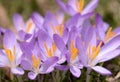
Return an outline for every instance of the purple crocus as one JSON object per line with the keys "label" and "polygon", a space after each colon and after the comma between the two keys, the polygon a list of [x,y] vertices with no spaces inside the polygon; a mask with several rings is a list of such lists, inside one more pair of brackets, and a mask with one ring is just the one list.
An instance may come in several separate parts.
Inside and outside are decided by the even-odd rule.
{"label": "purple crocus", "polygon": [[[82,64],[86,67],[94,70],[99,73],[103,75],[110,75],[111,73],[110,71],[101,66],[96,66],[98,63],[107,61],[112,59],[116,57],[120,54],[120,48],[119,50],[120,43],[119,45],[120,41],[120,35],[118,35],[111,39],[105,44],[103,46],[103,42],[101,41],[98,43],[95,31],[96,30],[92,27],[90,27],[86,34],[89,34],[86,36],[87,35],[82,35],[82,37],[77,37],[76,41],[76,45],[79,53],[79,57],[81,61]],[[84,37],[84,39],[81,38]]]}
{"label": "purple crocus", "polygon": [[[57,60],[58,62],[58,57],[56,57],[48,58],[47,60],[43,61],[43,59],[39,46],[37,41],[31,45],[35,44],[34,45],[32,49],[26,47],[30,47],[30,45],[26,45],[25,41],[24,43],[23,41],[21,48],[23,48],[24,46],[25,51],[24,52],[24,56],[22,58],[22,63],[21,64],[24,69],[24,70],[28,70],[31,72],[28,73],[28,77],[32,80],[36,78],[38,74],[47,74],[53,71],[54,69],[54,65],[55,67]],[[29,53],[30,54],[27,53],[28,51]]]}
{"label": "purple crocus", "polygon": [[[39,30],[38,36],[39,34],[38,39],[39,44],[41,52],[41,53],[43,57],[42,60],[44,61],[48,59],[49,58],[55,57],[54,56],[59,58],[58,62],[56,63],[60,64],[64,63],[66,60],[65,56],[61,54],[64,54],[64,50],[63,52],[60,52],[60,51],[57,47],[54,41],[45,31],[41,30]],[[59,43],[59,40],[58,41]],[[64,48],[63,47],[63,49],[64,49]]]}
{"label": "purple crocus", "polygon": [[10,68],[12,73],[15,74],[19,74],[20,75],[24,74],[24,73],[23,69],[19,67],[19,66],[21,62],[22,51],[21,50],[18,42],[17,41],[16,37],[12,31],[8,30],[6,30],[4,34],[3,43],[4,49],[1,49],[0,52],[0,58],[1,56],[0,61],[0,67],[9,67]]}
{"label": "purple crocus", "polygon": [[17,14],[14,14],[13,18],[13,22],[15,27],[17,31],[18,36],[17,34],[17,36],[20,41],[23,41],[29,39],[36,30],[35,24],[33,22],[31,18],[25,23],[21,15],[20,15],[16,13]]}
{"label": "purple crocus", "polygon": [[95,8],[96,8],[99,1],[100,0],[91,0],[91,1],[84,9],[84,2],[85,4],[84,0],[67,0],[69,1],[65,4],[62,0],[56,0],[59,6],[66,12],[70,15],[72,16],[78,13],[80,13],[82,15],[87,14],[93,12]]}
{"label": "purple crocus", "polygon": [[96,21],[94,28],[95,26],[97,37],[98,40],[102,40],[104,43],[105,44],[106,43],[116,36],[120,34],[120,29],[119,31],[120,28],[119,27],[114,29],[113,31],[111,26],[110,28],[109,25],[105,22],[103,21],[101,16],[98,14],[96,15],[96,19],[95,23]]}
{"label": "purple crocus", "polygon": [[[65,70],[70,69],[70,71],[72,74],[73,75],[78,78],[79,76],[80,78],[81,73],[80,69],[84,68],[83,67],[83,66],[80,61],[78,55],[78,49],[76,47],[76,42],[75,44],[76,40],[75,42],[76,39],[78,30],[75,28],[73,28],[70,32],[68,41],[67,45],[67,49],[65,54],[64,52],[65,57],[66,55],[67,65],[61,65],[55,66],[60,70]],[[59,35],[55,34],[54,37],[55,42],[57,46],[60,50],[62,53],[63,51],[64,50],[66,46],[63,40]]]}

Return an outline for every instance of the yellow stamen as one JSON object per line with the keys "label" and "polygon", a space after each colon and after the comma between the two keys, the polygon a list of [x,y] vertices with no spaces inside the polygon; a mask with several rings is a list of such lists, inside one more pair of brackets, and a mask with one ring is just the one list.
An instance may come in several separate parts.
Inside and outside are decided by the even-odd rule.
{"label": "yellow stamen", "polygon": [[106,42],[111,38],[114,36],[114,32],[112,31],[112,27],[110,27],[107,32],[106,35],[105,39],[103,40]]}
{"label": "yellow stamen", "polygon": [[51,49],[50,50],[45,42],[44,45],[44,46],[46,50],[48,55],[50,56],[48,57],[52,57],[53,53]]}
{"label": "yellow stamen", "polygon": [[78,53],[78,49],[74,47],[74,43],[75,42],[71,41],[70,46],[70,51],[72,60],[73,60],[77,57]]}
{"label": "yellow stamen", "polygon": [[50,24],[53,32],[59,34],[61,36],[62,36],[64,29],[64,25],[63,24],[61,25],[56,26],[56,29],[52,23],[51,21]]}
{"label": "yellow stamen", "polygon": [[40,59],[35,57],[33,54],[32,57],[33,67],[35,68],[39,67],[40,63]]}
{"label": "yellow stamen", "polygon": [[81,13],[84,7],[84,0],[80,0],[79,3],[77,0],[76,5],[77,11]]}
{"label": "yellow stamen", "polygon": [[102,41],[101,41],[98,46],[98,47],[93,46],[92,49],[92,54],[91,58],[92,60],[96,58],[100,50],[102,43]]}
{"label": "yellow stamen", "polygon": [[11,50],[9,49],[4,48],[4,50],[7,56],[12,63],[14,61],[14,57]]}
{"label": "yellow stamen", "polygon": [[64,25],[62,24],[63,25],[58,25],[57,28],[56,26],[57,34],[58,32],[61,37],[64,31]]}
{"label": "yellow stamen", "polygon": [[54,42],[53,41],[52,46],[53,52],[55,52],[57,48]]}
{"label": "yellow stamen", "polygon": [[31,29],[33,24],[33,21],[31,20],[28,25],[26,31],[27,33],[30,32]]}

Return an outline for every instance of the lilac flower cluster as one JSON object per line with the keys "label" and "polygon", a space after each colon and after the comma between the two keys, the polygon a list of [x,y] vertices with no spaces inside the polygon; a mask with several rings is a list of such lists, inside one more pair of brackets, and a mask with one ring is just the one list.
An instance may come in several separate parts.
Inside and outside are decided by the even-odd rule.
{"label": "lilac flower cluster", "polygon": [[[47,74],[52,72],[55,70],[70,70],[73,76],[78,77],[76,78],[80,77],[81,73],[81,69],[85,68],[92,69],[97,72],[103,75],[111,75],[111,72],[105,68],[101,66],[98,66],[98,63],[104,62],[112,59],[116,57],[120,54],[120,28],[117,28],[113,30],[112,29],[107,23],[103,21],[101,16],[98,14],[96,14],[95,23],[91,23],[90,19],[93,15],[94,13],[94,9],[97,7],[99,0],[91,0],[89,4],[84,7],[84,0],[70,0],[66,3],[65,3],[61,0],[56,0],[58,4],[61,8],[56,15],[50,12],[47,12],[44,17],[39,14],[35,11],[26,23],[24,21],[21,15],[17,14],[16,13],[13,17],[13,22],[15,27],[17,31],[15,35],[11,30],[7,29],[0,29],[1,33],[0,37],[1,41],[3,38],[3,49],[0,50],[0,67],[8,67],[10,68],[12,73],[15,74],[23,75],[25,70],[29,71],[27,76],[31,79],[35,79],[38,74]],[[65,15],[63,11],[65,11],[70,17],[69,19],[65,20]]]}

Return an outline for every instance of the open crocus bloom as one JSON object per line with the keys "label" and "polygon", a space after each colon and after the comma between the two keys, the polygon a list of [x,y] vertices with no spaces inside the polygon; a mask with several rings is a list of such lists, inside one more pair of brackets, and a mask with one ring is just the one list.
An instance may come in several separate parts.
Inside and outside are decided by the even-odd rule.
{"label": "open crocus bloom", "polygon": [[89,28],[93,30],[94,31],[89,32],[89,35],[85,37],[88,38],[83,40],[79,37],[77,37],[76,44],[77,44],[77,48],[79,52],[79,57],[81,61],[81,62],[85,67],[90,68],[103,75],[110,75],[111,73],[111,72],[104,68],[105,67],[99,66],[97,66],[95,65],[101,62],[104,62],[114,58],[120,54],[120,48],[119,50],[120,43],[119,45],[120,41],[120,35],[118,35],[111,39],[105,44],[104,45],[102,41],[98,42],[96,38],[96,34],[93,28]]}
{"label": "open crocus bloom", "polygon": [[62,55],[64,52],[61,53],[59,49],[57,47],[54,41],[45,31],[39,30],[39,33],[38,40],[41,52],[41,53],[43,56],[43,61],[48,59],[49,58],[55,57],[54,56],[59,58],[58,62],[56,63],[60,64],[64,62],[65,62],[66,59],[64,55]]}
{"label": "open crocus bloom", "polygon": [[0,58],[1,56],[0,63],[0,67],[9,67],[10,68],[12,73],[16,74],[20,74],[20,75],[24,73],[24,71],[19,67],[17,66],[21,63],[21,59],[22,53],[18,43],[16,39],[16,37],[13,33],[12,31],[8,30],[6,30],[4,36],[4,40],[3,38],[4,42],[3,40],[4,45],[4,49],[2,50],[0,50]]}
{"label": "open crocus bloom", "polygon": [[32,35],[30,34],[33,34],[36,30],[35,24],[34,24],[32,19],[31,18],[25,23],[21,15],[17,14],[14,14],[13,18],[13,22],[16,29],[18,33],[18,36],[17,36],[19,40],[23,41],[29,39]]}
{"label": "open crocus bloom", "polygon": [[56,0],[59,6],[66,12],[70,15],[72,16],[76,14],[77,13],[81,13],[82,15],[93,12],[94,10],[97,6],[99,0],[91,0],[91,1],[84,9],[84,6],[85,0],[67,0],[69,1],[65,4],[62,0]]}
{"label": "open crocus bloom", "polygon": [[57,34],[61,36],[63,38],[67,36],[67,29],[64,28],[64,15],[62,11],[58,11],[60,12],[55,15],[49,12],[46,13],[44,22],[43,26],[46,32],[48,32],[48,34],[49,34],[51,38],[53,38],[53,34]]}
{"label": "open crocus bloom", "polygon": [[66,55],[67,65],[58,65],[57,68],[61,70],[65,70],[70,69],[70,71],[74,76],[78,78],[79,76],[80,78],[81,73],[80,68],[81,70],[83,66],[80,61],[78,55],[78,48],[77,50],[75,43],[76,45],[75,41],[77,34],[77,30],[74,30],[77,28],[73,28],[70,32],[68,42],[67,44],[68,48],[66,48],[66,46],[62,38],[60,38],[60,36],[56,34],[55,36],[54,34],[54,39],[57,46],[62,53],[65,49],[66,53],[64,53],[65,57]]}
{"label": "open crocus bloom", "polygon": [[[30,52],[30,54],[24,52],[24,55],[22,59],[22,64],[21,62],[22,67],[26,70],[27,70],[31,71],[28,73],[28,77],[32,80],[35,79],[38,74],[47,74],[53,71],[54,69],[54,65],[55,67],[57,60],[58,62],[58,58],[56,57],[48,58],[47,60],[43,61],[41,60],[43,60],[42,57],[39,47],[38,43],[36,41],[34,47],[32,50],[27,49],[29,50],[26,50]],[[25,48],[25,45],[24,46]]]}
{"label": "open crocus bloom", "polygon": [[102,40],[104,43],[104,44],[108,42],[110,40],[116,36],[120,34],[120,29],[119,31],[120,28],[119,27],[113,30],[111,26],[110,28],[109,25],[105,22],[103,21],[101,16],[98,14],[96,16],[96,25],[94,26],[96,30],[97,38],[98,40]]}

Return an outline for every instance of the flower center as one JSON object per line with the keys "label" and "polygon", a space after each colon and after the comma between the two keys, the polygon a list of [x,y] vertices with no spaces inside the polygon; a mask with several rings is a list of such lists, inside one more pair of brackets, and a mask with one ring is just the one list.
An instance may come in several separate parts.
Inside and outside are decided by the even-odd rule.
{"label": "flower center", "polygon": [[39,68],[40,64],[40,59],[36,57],[33,55],[32,56],[32,61],[34,69],[35,69]]}
{"label": "flower center", "polygon": [[89,46],[88,49],[88,57],[92,60],[94,60],[97,56],[100,51],[100,49],[102,45],[102,41],[98,44],[97,48],[96,46],[92,46],[92,49],[90,44]]}
{"label": "flower center", "polygon": [[77,11],[81,13],[84,7],[84,0],[79,0],[81,1],[76,1],[76,7]]}
{"label": "flower center", "polygon": [[13,51],[13,53],[9,48],[8,50],[5,46],[4,49],[4,50],[7,56],[11,63],[12,62],[13,62],[15,58],[16,52],[16,46],[14,46]]}
{"label": "flower center", "polygon": [[57,47],[56,46],[54,42],[52,43],[52,47],[50,48],[49,49],[46,43],[44,43],[44,46],[49,57],[52,57],[54,52],[55,52]]}
{"label": "flower center", "polygon": [[74,43],[75,42],[71,41],[70,46],[70,51],[72,60],[73,60],[77,57],[78,53],[78,49],[76,47],[75,49]]}
{"label": "flower center", "polygon": [[61,37],[64,31],[64,25],[62,24],[58,25],[55,27],[52,22],[50,23],[53,33],[56,33],[60,35]]}
{"label": "flower center", "polygon": [[30,22],[29,22],[27,27],[26,32],[29,33],[33,25],[33,21],[31,19]]}
{"label": "flower center", "polygon": [[115,35],[113,31],[112,32],[112,27],[110,27],[107,32],[104,40],[106,42]]}

